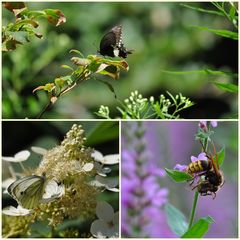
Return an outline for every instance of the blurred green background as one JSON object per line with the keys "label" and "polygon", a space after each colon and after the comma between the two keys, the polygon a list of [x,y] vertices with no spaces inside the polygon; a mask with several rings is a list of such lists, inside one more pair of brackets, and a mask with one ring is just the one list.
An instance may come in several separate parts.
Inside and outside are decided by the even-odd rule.
{"label": "blurred green background", "polygon": [[[208,69],[236,72],[238,71],[238,41],[220,37],[208,32],[195,29],[190,26],[195,25],[218,29],[234,30],[231,24],[225,17],[198,12],[187,8],[178,3],[143,3],[136,2],[122,3],[95,3],[71,2],[67,3],[39,2],[32,3],[28,2],[27,6],[32,10],[40,10],[48,8],[60,9],[65,15],[67,19],[66,23],[57,27],[52,26],[44,19],[40,20],[39,32],[43,33],[44,39],[32,38],[30,43],[23,46],[19,45],[15,51],[3,53],[2,85],[3,89],[3,118],[34,118],[46,104],[48,100],[45,92],[33,94],[32,90],[38,86],[51,82],[55,78],[67,73],[66,70],[59,68],[63,64],[71,65],[69,50],[78,49],[86,56],[90,54],[97,54],[101,37],[114,26],[119,24],[123,24],[123,38],[125,46],[129,49],[134,49],[134,53],[127,58],[130,68],[128,73],[122,73],[117,81],[109,80],[113,85],[117,95],[120,100],[127,98],[131,91],[138,90],[145,97],[153,96],[157,97],[167,91],[175,94],[180,92],[194,101],[196,105],[185,111],[181,117],[188,118],[237,118],[237,95],[224,92],[216,88],[210,81],[215,80],[221,80],[236,83],[232,79],[220,76],[214,76],[200,74],[180,75],[165,73],[161,70],[180,71],[186,71]],[[94,114],[101,104],[109,106],[112,113],[116,115],[115,106],[119,104],[107,87],[99,82],[89,80],[63,97],[50,111],[45,114],[43,118],[97,118]],[[3,8],[2,15],[3,25],[15,20],[12,14]],[[216,10],[212,4],[206,3],[191,3],[192,6]]]}

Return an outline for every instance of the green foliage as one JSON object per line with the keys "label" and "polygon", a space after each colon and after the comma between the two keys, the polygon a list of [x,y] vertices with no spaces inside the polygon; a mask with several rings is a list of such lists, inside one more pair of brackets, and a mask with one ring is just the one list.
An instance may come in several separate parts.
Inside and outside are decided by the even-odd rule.
{"label": "green foliage", "polygon": [[[127,62],[123,60],[111,60],[100,56],[94,55],[90,55],[85,58],[83,56],[78,50],[71,50],[71,52],[79,55],[82,57],[72,57],[71,60],[74,65],[73,68],[67,65],[63,65],[63,68],[67,69],[71,72],[69,74],[55,78],[54,83],[48,83],[44,85],[36,87],[33,92],[41,90],[45,91],[49,93],[49,102],[43,110],[39,115],[38,118],[41,118],[45,112],[49,110],[52,105],[55,104],[58,99],[65,94],[70,91],[78,85],[90,79],[96,80],[96,76],[102,75],[111,77],[115,80],[119,78],[120,70],[128,71],[129,67]],[[106,83],[110,90],[114,92],[114,90],[110,83]]]}
{"label": "green foliage", "polygon": [[47,9],[40,11],[32,11],[27,8],[25,4],[20,2],[18,3],[4,2],[3,6],[14,14],[16,19],[14,23],[10,23],[6,26],[2,26],[2,51],[11,51],[16,49],[16,44],[24,44],[30,41],[31,36],[35,36],[38,38],[42,38],[42,34],[38,33],[39,22],[38,24],[37,19],[41,18],[45,18],[50,23],[56,26],[58,26],[66,22],[66,19],[63,13],[59,10],[51,9]]}
{"label": "green foliage", "polygon": [[117,120],[116,122],[112,121],[109,121],[105,122],[101,122],[94,127],[91,132],[88,133],[86,143],[87,146],[93,146],[97,144],[102,143],[106,141],[109,141],[118,137],[119,135],[119,126]]}
{"label": "green foliage", "polygon": [[204,235],[208,232],[210,224],[214,223],[214,221],[212,217],[208,216],[207,217],[199,219],[190,229],[181,236],[181,238],[200,238],[204,237]]}
{"label": "green foliage", "polygon": [[[97,54],[101,37],[116,24],[123,24],[123,38],[125,46],[130,49],[134,49],[134,53],[127,60],[131,70],[126,74],[121,74],[121,81],[112,81],[110,85],[105,79],[102,71],[102,79],[95,79],[104,83],[100,85],[97,81],[88,81],[83,88],[77,88],[65,97],[64,101],[60,101],[43,117],[50,118],[94,118],[94,112],[101,105],[108,106],[111,111],[111,118],[115,118],[119,115],[116,109],[118,104],[113,98],[113,94],[125,100],[135,88],[145,96],[157,96],[163,92],[171,92],[174,96],[179,93],[194,100],[197,106],[209,96],[215,101],[223,101],[229,108],[222,110],[220,117],[235,118],[234,114],[237,107],[235,94],[221,95],[219,89],[208,87],[212,83],[216,83],[217,88],[224,87],[224,91],[234,92],[236,88],[236,77],[229,75],[192,74],[174,78],[169,74],[163,74],[163,69],[189,70],[196,69],[212,69],[216,62],[213,56],[221,55],[219,48],[219,43],[223,43],[221,39],[213,33],[209,38],[209,31],[194,31],[187,27],[189,21],[193,25],[201,24],[213,29],[217,26],[218,29],[224,28],[231,31],[231,26],[224,18],[224,13],[203,15],[203,11],[192,11],[189,15],[189,8],[182,8],[179,3],[127,3],[95,2],[89,3],[71,2],[67,4],[59,2],[52,3],[48,2],[27,2],[27,8],[36,14],[23,17],[28,18],[34,17],[34,21],[40,24],[36,29],[29,23],[25,24],[36,33],[40,32],[43,37],[40,42],[33,32],[31,36],[19,32],[16,37],[23,41],[31,40],[30,44],[17,44],[16,50],[3,54],[2,81],[3,91],[2,118],[35,118],[49,98],[53,87],[52,83],[62,86],[67,81],[72,81],[72,78],[64,79],[68,66],[59,70],[59,66],[63,63],[70,65],[67,52],[73,48],[81,49],[85,56]],[[52,8],[61,10],[67,18],[67,23],[57,27],[53,26],[44,15],[53,14],[46,11]],[[237,61],[228,61],[231,56],[225,56],[217,59],[221,66],[220,71],[231,71],[237,65]],[[2,20],[3,26],[7,26],[12,20],[15,15],[3,7]],[[38,86],[44,86],[51,79],[56,79],[56,83],[52,82],[35,97],[31,91]],[[206,7],[210,12],[211,3],[190,3],[194,8]],[[206,116],[210,110],[213,117],[217,108],[207,109],[210,104],[200,114],[205,118],[211,118]],[[193,116],[199,112],[194,112],[194,107],[187,111]],[[223,53],[227,51],[228,45],[221,46]],[[238,13],[232,8],[231,13],[232,18]],[[20,9],[25,7],[19,3],[14,9]],[[206,61],[206,54],[211,54],[211,58]],[[97,17],[92,22],[92,16]],[[108,95],[108,89],[113,93]],[[231,48],[236,49],[234,43]],[[58,75],[64,78],[57,79]],[[148,31],[143,30],[148,26]],[[44,9],[44,13],[38,10]],[[142,16],[140,22],[138,16]],[[88,24],[78,24],[83,22]]]}
{"label": "green foliage", "polygon": [[167,174],[173,181],[178,182],[183,182],[191,180],[193,177],[190,175],[188,173],[176,170],[173,170],[165,168],[165,170]]}
{"label": "green foliage", "polygon": [[[152,118],[161,119],[176,119],[180,117],[179,113],[183,110],[192,106],[194,104],[187,97],[183,97],[181,93],[176,95],[175,97],[168,92],[167,93],[169,97],[168,100],[164,95],[160,95],[159,100],[156,100],[152,97],[148,98],[144,98],[136,91],[131,93],[131,96],[123,102],[119,101],[121,106],[117,108],[121,115],[119,118],[126,119],[148,119]],[[108,119],[111,119],[110,115],[110,111],[108,107],[101,105],[97,113],[96,114],[100,117]]]}
{"label": "green foliage", "polygon": [[227,31],[229,30],[215,29],[211,29],[207,27],[195,26],[191,26],[194,28],[199,29],[197,30],[202,30],[207,31],[213,33],[222,37],[229,38],[234,40],[238,40],[238,34],[237,32]]}
{"label": "green foliage", "polygon": [[[218,10],[210,10],[192,6],[190,5],[182,4],[183,6],[193,10],[209,14],[212,14],[221,16],[225,17],[232,23],[236,30],[238,30],[238,16],[237,5],[236,3],[228,2],[216,3],[218,2],[212,2],[212,3],[216,8]],[[213,29],[208,27],[202,26],[191,26],[197,30],[201,30],[210,32],[222,37],[229,38],[233,40],[238,40],[238,31],[233,31],[222,29]],[[212,83],[221,90],[228,92],[235,93],[239,92],[238,91],[238,87],[236,84],[232,83],[219,81],[218,79],[215,79]],[[210,75],[214,75],[216,74],[221,75],[225,75],[226,74],[231,76],[234,78],[231,80],[237,79],[238,74],[234,73],[227,73],[220,71],[210,70],[206,69],[208,70],[202,70],[194,71],[194,73],[206,73]],[[174,72],[177,74],[188,74],[193,72],[188,72],[184,71],[186,72]]]}
{"label": "green foliage", "polygon": [[225,157],[225,148],[222,148],[217,154],[217,158],[218,158],[217,160],[215,156],[214,159],[215,161],[218,160],[217,163],[219,166],[219,167],[223,164]]}
{"label": "green foliage", "polygon": [[188,224],[184,215],[180,210],[176,208],[172,205],[168,203],[168,204],[165,205],[165,210],[167,217],[167,222],[172,231],[173,232],[178,236],[182,236],[186,232],[188,228]]}
{"label": "green foliage", "polygon": [[215,81],[215,82],[212,83],[220,89],[227,92],[238,93],[238,86],[236,84],[228,83],[224,83]]}
{"label": "green foliage", "polygon": [[167,220],[168,224],[172,231],[173,232],[178,236],[182,238],[201,238],[208,232],[210,224],[214,222],[213,218],[209,216],[202,218],[199,219],[193,226],[188,229],[188,223],[186,220],[186,218],[182,212],[178,209],[169,203],[165,205],[165,211],[167,216]]}

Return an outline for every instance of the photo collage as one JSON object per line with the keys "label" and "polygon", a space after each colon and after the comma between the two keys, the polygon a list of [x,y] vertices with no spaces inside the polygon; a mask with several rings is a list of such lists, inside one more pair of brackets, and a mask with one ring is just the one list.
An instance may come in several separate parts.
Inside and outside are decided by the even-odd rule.
{"label": "photo collage", "polygon": [[238,239],[238,131],[239,122],[238,111],[238,72],[239,68],[238,37],[238,2],[182,1],[135,2],[115,1],[104,2],[100,1],[46,1],[2,2],[2,115],[1,119],[2,147],[1,169],[2,173],[2,219],[1,238],[78,238],[116,239],[229,238]]}

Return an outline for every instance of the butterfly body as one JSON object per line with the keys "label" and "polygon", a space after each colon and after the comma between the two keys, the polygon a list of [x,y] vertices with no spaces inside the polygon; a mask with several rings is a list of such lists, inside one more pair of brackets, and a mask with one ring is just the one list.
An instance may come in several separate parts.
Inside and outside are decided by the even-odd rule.
{"label": "butterfly body", "polygon": [[119,57],[126,58],[128,54],[132,54],[132,50],[127,50],[124,46],[122,38],[122,27],[121,25],[113,27],[107,34],[105,34],[101,40],[100,45],[100,49],[99,51],[101,55],[106,56],[115,57]]}
{"label": "butterfly body", "polygon": [[32,209],[38,206],[41,200],[44,193],[46,183],[46,179],[45,175],[41,176],[31,175],[33,176],[27,176],[17,180],[10,185],[7,189],[9,193],[23,208]]}

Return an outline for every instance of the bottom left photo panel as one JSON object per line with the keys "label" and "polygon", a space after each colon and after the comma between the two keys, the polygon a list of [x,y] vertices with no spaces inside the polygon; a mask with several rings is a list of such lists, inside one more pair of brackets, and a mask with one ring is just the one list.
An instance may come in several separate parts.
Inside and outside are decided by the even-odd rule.
{"label": "bottom left photo panel", "polygon": [[119,121],[11,121],[2,121],[2,237],[7,238],[112,238],[119,238]]}

